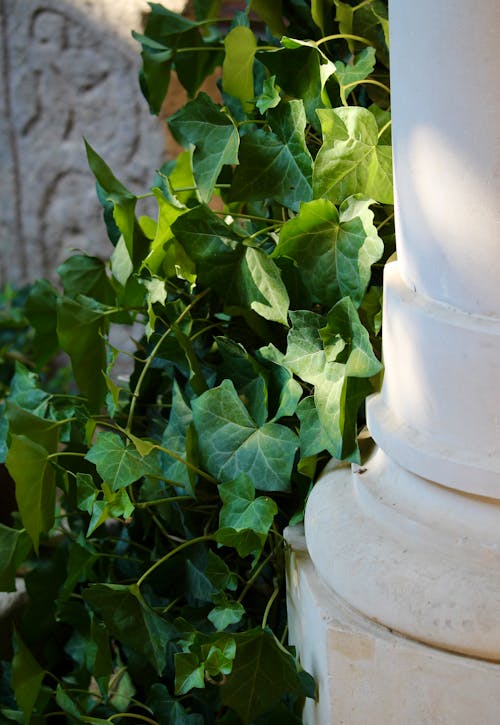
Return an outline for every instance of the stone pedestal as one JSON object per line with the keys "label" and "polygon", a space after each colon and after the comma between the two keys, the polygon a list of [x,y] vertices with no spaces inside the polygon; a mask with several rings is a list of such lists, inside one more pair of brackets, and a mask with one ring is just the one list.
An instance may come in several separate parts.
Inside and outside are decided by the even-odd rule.
{"label": "stone pedestal", "polygon": [[291,633],[307,669],[309,659],[320,684],[320,704],[306,712],[305,723],[378,725],[382,723],[497,723],[500,706],[500,390],[497,383],[500,360],[500,169],[499,98],[489,90],[497,86],[500,69],[500,5],[494,0],[479,0],[472,13],[467,0],[398,0],[390,5],[392,109],[398,261],[386,266],[384,282],[383,351],[385,374],[381,392],[367,402],[367,423],[378,448],[363,465],[327,471],[312,492],[306,509],[305,528],[308,557],[291,554],[290,591]]}

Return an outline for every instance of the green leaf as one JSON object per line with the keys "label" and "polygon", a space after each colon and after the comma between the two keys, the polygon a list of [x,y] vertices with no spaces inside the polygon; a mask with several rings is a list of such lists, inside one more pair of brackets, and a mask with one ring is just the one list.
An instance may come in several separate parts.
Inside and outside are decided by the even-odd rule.
{"label": "green leaf", "polygon": [[276,0],[270,3],[269,0],[250,0],[250,7],[264,22],[269,28],[273,35],[279,37],[285,32],[285,27],[282,14],[282,0]]}
{"label": "green leaf", "polygon": [[[55,496],[55,470],[50,463],[47,449],[26,436],[12,433],[6,464],[9,472],[16,484],[16,499],[23,524],[33,544],[35,551],[38,552],[40,535],[49,531],[53,524],[54,518]],[[58,438],[56,429],[54,437],[54,448]]]}
{"label": "green leaf", "polygon": [[262,93],[256,98],[256,106],[262,115],[271,108],[275,108],[281,101],[279,90],[276,86],[276,76],[272,75],[264,80],[263,84]]}
{"label": "green leaf", "polygon": [[85,141],[86,152],[89,165],[98,183],[104,192],[106,201],[113,203],[113,213],[116,224],[122,234],[131,259],[135,265],[140,261],[147,247],[147,240],[142,233],[135,217],[136,196],[129,191],[114,175],[109,167],[90,145]]}
{"label": "green leaf", "polygon": [[92,412],[99,410],[106,396],[107,388],[103,372],[106,368],[106,348],[103,336],[107,324],[101,309],[97,309],[91,306],[87,298],[81,298],[77,301],[64,297],[58,301],[57,318],[57,331],[61,347],[70,357],[76,381],[83,394],[87,396],[89,407]]}
{"label": "green leaf", "polygon": [[83,594],[85,600],[102,618],[112,636],[116,637],[125,645],[141,655],[151,663],[160,675],[164,669],[167,651],[167,644],[176,634],[176,629],[146,604],[138,592],[132,591],[131,587],[115,584],[95,584],[86,589]]}
{"label": "green leaf", "polygon": [[224,592],[214,598],[216,605],[207,615],[208,619],[218,631],[223,631],[229,626],[240,622],[245,613],[245,609],[241,603],[229,599]]}
{"label": "green leaf", "polygon": [[289,370],[284,364],[284,356],[271,342],[268,346],[261,348],[257,351],[257,359],[264,364],[268,373],[268,401],[270,410],[273,414],[271,422],[276,421],[283,417],[289,417],[294,415],[299,401],[302,395],[302,386],[293,377]]}
{"label": "green leaf", "polygon": [[38,365],[42,367],[55,355],[59,348],[56,325],[57,291],[48,281],[42,279],[36,281],[31,288],[25,306],[25,313],[35,332],[33,344],[33,354]]}
{"label": "green leaf", "polygon": [[221,674],[226,676],[231,672],[236,651],[236,643],[232,636],[222,634],[212,643],[207,643],[201,646],[202,655],[204,658],[206,673],[212,677],[216,677]]}
{"label": "green leaf", "polygon": [[185,694],[194,688],[204,688],[205,684],[205,667],[204,663],[199,661],[198,655],[194,653],[188,652],[186,653],[176,653],[174,657],[175,663],[175,694],[180,695]]}
{"label": "green leaf", "polygon": [[25,722],[30,722],[32,712],[40,691],[45,672],[33,656],[16,631],[14,640],[15,644],[15,654],[12,663],[12,685],[17,703],[24,715]]}
{"label": "green leaf", "polygon": [[193,161],[193,174],[198,187],[201,199],[206,203],[210,200],[218,177],[225,164],[238,164],[238,155],[239,135],[230,117],[204,93],[200,93],[196,99],[190,102],[170,117],[168,122],[170,130],[178,142],[187,147],[194,144]]}
{"label": "green leaf", "polygon": [[247,113],[252,113],[254,106],[254,82],[253,69],[255,53],[257,48],[257,40],[250,28],[242,26],[235,26],[227,35],[224,40],[225,56],[222,68],[222,85],[224,92],[237,98],[242,102],[243,109]]}
{"label": "green leaf", "polygon": [[236,549],[239,556],[243,558],[251,554],[256,560],[259,556],[263,547],[263,537],[249,529],[238,531],[232,528],[220,528],[215,534],[215,539],[220,546],[225,546]]}
{"label": "green leaf", "polygon": [[199,447],[202,463],[211,474],[222,481],[228,481],[236,478],[243,472],[247,473],[256,489],[269,490],[284,491],[289,490],[292,465],[298,441],[294,433],[283,426],[273,423],[267,423],[260,427],[256,425],[238,396],[232,382],[226,379],[220,386],[206,392],[192,403],[195,427],[198,437]]}
{"label": "green leaf", "polygon": [[288,96],[303,101],[308,122],[313,126],[318,127],[316,110],[332,106],[324,89],[327,79],[335,72],[335,66],[324,54],[313,40],[301,40],[284,37],[280,40],[285,47],[276,50],[258,52],[257,57],[269,70],[276,78],[277,83]]}
{"label": "green leaf", "polygon": [[31,543],[27,531],[12,529],[0,523],[0,591],[5,592],[12,592],[16,591],[16,572],[19,566],[26,558],[31,548]]}
{"label": "green leaf", "polygon": [[146,458],[142,458],[135,447],[127,446],[118,434],[111,432],[100,432],[97,437],[96,441],[85,457],[89,461],[95,464],[98,472],[102,479],[110,486],[114,492],[133,483],[143,476],[152,473],[156,470],[155,460],[151,461]]}
{"label": "green leaf", "polygon": [[203,725],[203,717],[198,714],[188,714],[180,702],[172,697],[169,693],[164,684],[156,683],[150,689],[149,696],[147,703],[154,715],[158,720],[160,725]]}
{"label": "green leaf", "polygon": [[369,210],[370,200],[351,197],[341,205],[339,212],[331,202],[325,199],[319,199],[301,205],[299,215],[285,223],[281,229],[279,242],[273,254],[275,258],[287,258],[294,261],[303,284],[311,290],[313,302],[329,307],[348,294],[357,307],[361,302],[370,281],[372,264],[382,257],[383,244],[373,223],[373,213]]}
{"label": "green leaf", "polygon": [[[193,420],[192,411],[186,402],[177,382],[174,379],[172,390],[172,404],[168,423],[163,433],[161,441],[162,446],[174,452],[185,461],[187,457],[188,432]],[[194,489],[196,482],[196,474],[182,462],[160,452],[160,464],[165,477],[186,488],[187,492],[194,496]]]}
{"label": "green leaf", "polygon": [[114,305],[116,296],[106,273],[106,268],[103,262],[95,257],[81,254],[72,256],[56,269],[61,278],[64,288],[64,293],[69,297],[74,298],[81,294],[91,297],[106,305]]}
{"label": "green leaf", "polygon": [[300,423],[300,433],[299,431],[301,459],[313,456],[325,450],[328,450],[330,446],[330,440],[320,419],[313,396],[308,396],[301,401],[297,409],[297,413]]}
{"label": "green leaf", "polygon": [[263,318],[287,325],[287,316],[289,304],[289,298],[286,288],[281,279],[279,269],[271,258],[261,250],[246,246],[239,270],[238,278],[235,282],[235,295],[230,302],[253,310]]}
{"label": "green leaf", "polygon": [[222,702],[237,713],[244,725],[248,724],[270,709],[286,695],[305,695],[305,689],[292,656],[282,647],[270,631],[259,628],[235,635],[236,645],[236,655],[232,670],[221,690]]}
{"label": "green leaf", "polygon": [[233,591],[236,590],[238,582],[237,575],[229,569],[226,563],[216,554],[212,550],[208,550],[208,558],[206,570],[206,576],[217,590],[228,589]]}
{"label": "green leaf", "polygon": [[368,332],[361,322],[357,312],[350,298],[344,298],[337,303],[327,315],[327,325],[319,330],[320,335],[323,341],[326,359],[330,362],[345,362],[345,374],[350,377],[360,378],[375,376],[383,367],[376,357],[371,346]]}
{"label": "green leaf", "polygon": [[237,479],[219,485],[219,494],[223,504],[219,516],[219,524],[221,528],[229,527],[238,531],[249,529],[258,534],[262,534],[265,539],[269,530],[278,511],[276,503],[270,498],[266,496],[255,497],[255,488],[247,473],[242,473]]}
{"label": "green leaf", "polygon": [[15,373],[10,383],[9,397],[9,401],[15,403],[22,408],[42,418],[48,414],[48,405],[51,398],[50,394],[40,389],[38,376],[33,373],[20,363],[16,361]]}
{"label": "green leaf", "polygon": [[271,132],[260,129],[248,133],[242,138],[239,159],[240,164],[235,172],[229,198],[236,201],[256,201],[270,199],[298,211],[300,201],[312,199],[312,160],[306,145],[304,136],[306,120],[303,103],[297,99],[286,103],[282,103],[268,112],[268,120],[271,128]]}
{"label": "green leaf", "polygon": [[[341,87],[366,79],[372,73],[376,62],[374,47],[366,47],[354,59],[353,63],[344,64],[342,61],[336,61],[335,76]],[[349,95],[350,89],[348,89],[347,95]]]}
{"label": "green leaf", "polygon": [[351,195],[361,194],[382,203],[393,204],[392,177],[392,155],[390,146],[379,144],[377,121],[369,110],[359,107],[348,107],[330,110],[318,109],[323,135],[323,144],[315,160],[313,179],[314,196],[328,199],[334,203],[339,203]]}

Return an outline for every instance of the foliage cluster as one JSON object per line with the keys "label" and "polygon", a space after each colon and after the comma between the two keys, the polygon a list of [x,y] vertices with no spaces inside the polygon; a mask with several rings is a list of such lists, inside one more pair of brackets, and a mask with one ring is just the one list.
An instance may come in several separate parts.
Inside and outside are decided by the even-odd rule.
{"label": "foliage cluster", "polygon": [[[3,409],[2,455],[15,484],[19,512],[11,526],[0,525],[0,587],[14,590],[16,574],[23,573],[29,598],[13,634],[13,662],[3,661],[0,711],[5,722],[152,723],[162,725],[299,723],[303,697],[314,697],[314,683],[287,648],[283,527],[300,521],[309,489],[329,457],[358,461],[364,397],[375,389],[380,371],[381,267],[393,248],[387,4],[382,0],[252,0],[231,18],[219,17],[220,2],[197,0],[195,21],[153,4],[143,34],[134,34],[142,49],[141,87],[153,113],[160,113],[174,70],[191,99],[168,119],[169,130],[186,150],[157,170],[149,192],[138,195],[125,187],[88,142],[86,146],[109,239],[110,259],[74,254],[59,267],[60,289],[41,279],[30,290],[23,312],[31,326],[34,370],[18,362]],[[62,349],[70,358],[76,389],[47,389],[46,367]],[[220,103],[199,90],[206,76],[220,71]],[[122,351],[114,335],[116,329],[132,329],[133,346]]]}

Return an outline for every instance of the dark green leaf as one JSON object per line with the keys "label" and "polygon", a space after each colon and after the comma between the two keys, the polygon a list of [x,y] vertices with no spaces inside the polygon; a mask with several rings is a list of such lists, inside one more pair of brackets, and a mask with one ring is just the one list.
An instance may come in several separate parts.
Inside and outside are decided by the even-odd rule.
{"label": "dark green leaf", "polygon": [[283,103],[268,112],[268,120],[271,127],[271,132],[260,129],[248,133],[242,138],[239,158],[240,164],[236,169],[230,194],[230,199],[247,201],[272,199],[298,212],[300,201],[309,201],[312,197],[312,159],[306,146],[304,134],[306,119],[302,101],[294,100],[287,103]]}
{"label": "dark green leaf", "polygon": [[74,298],[81,294],[91,297],[106,305],[113,305],[115,301],[115,293],[106,274],[106,268],[103,262],[94,256],[83,255],[74,255],[68,259],[61,265],[56,270],[61,278],[66,296]]}
{"label": "dark green leaf", "polygon": [[164,684],[156,683],[151,688],[148,700],[148,705],[159,722],[159,725],[203,725],[203,719],[201,715],[197,714],[188,714],[180,702],[172,697],[169,693]]}
{"label": "dark green leaf", "polygon": [[107,390],[103,372],[106,368],[106,348],[103,335],[107,325],[102,311],[91,306],[86,298],[81,298],[77,301],[64,297],[58,301],[57,320],[57,331],[61,347],[67,352],[70,357],[75,378],[80,389],[87,397],[89,406],[92,412],[98,411],[105,398]]}
{"label": "dark green leaf", "polygon": [[[172,391],[172,404],[168,423],[162,435],[161,445],[186,460],[188,440],[188,432],[193,420],[191,408],[186,402],[177,382],[174,380]],[[196,481],[196,474],[183,463],[163,453],[160,453],[161,467],[166,478],[178,483],[194,496],[194,488]]]}
{"label": "dark green leaf", "polygon": [[27,556],[31,548],[31,544],[27,531],[12,529],[0,523],[0,591],[7,592],[11,592],[16,591],[16,573],[17,569]]}
{"label": "dark green leaf", "polygon": [[175,694],[180,695],[185,694],[194,688],[205,688],[205,664],[199,661],[198,655],[190,652],[184,653],[175,653]]}
{"label": "dark green leaf", "polygon": [[227,678],[221,693],[223,703],[235,710],[245,725],[249,724],[256,718],[277,704],[284,695],[305,695],[304,686],[298,673],[296,665],[291,655],[286,652],[269,630],[254,629],[234,636],[236,640],[236,656],[231,674]]}
{"label": "dark green leaf", "polygon": [[254,559],[258,558],[262,550],[264,542],[262,536],[249,529],[238,531],[232,528],[220,528],[215,535],[215,540],[221,545],[236,549],[240,557],[245,557],[249,555],[253,555]]}
{"label": "dark green leaf", "polygon": [[285,26],[283,21],[282,8],[282,0],[276,0],[273,2],[269,2],[269,0],[250,0],[250,7],[266,24],[269,28],[272,34],[279,37],[285,32]]}
{"label": "dark green leaf", "polygon": [[40,666],[24,643],[17,632],[15,634],[15,647],[16,651],[12,663],[12,685],[17,703],[23,712],[26,722],[30,722],[32,711],[37,700],[45,673],[44,669]]}
{"label": "dark green leaf", "polygon": [[243,472],[247,473],[256,489],[285,491],[289,489],[291,469],[298,441],[294,433],[283,426],[273,423],[267,423],[258,428],[239,398],[231,381],[226,380],[218,387],[208,391],[194,401],[192,407],[202,463],[211,474],[222,481],[228,481],[236,478]]}
{"label": "dark green leaf", "polygon": [[238,163],[238,155],[239,135],[230,117],[204,93],[200,93],[196,100],[190,102],[169,118],[169,126],[176,140],[187,148],[192,143],[195,147],[193,154],[193,172],[199,191],[201,199],[206,202],[210,200],[218,177],[224,165]]}
{"label": "dark green leaf", "polygon": [[33,351],[35,359],[39,366],[45,365],[55,354],[59,348],[56,325],[57,291],[47,280],[37,280],[32,286],[25,307],[25,314],[36,332],[33,343]]}
{"label": "dark green leaf", "polygon": [[167,643],[176,635],[176,629],[146,604],[140,595],[128,587],[116,584],[96,584],[84,591],[84,599],[99,613],[110,633],[125,645],[144,657],[154,666],[160,675],[165,667]]}

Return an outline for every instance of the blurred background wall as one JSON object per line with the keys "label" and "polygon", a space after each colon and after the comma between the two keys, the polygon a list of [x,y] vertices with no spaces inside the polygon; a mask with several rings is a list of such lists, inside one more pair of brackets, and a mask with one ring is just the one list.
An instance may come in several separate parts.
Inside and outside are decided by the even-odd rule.
{"label": "blurred background wall", "polygon": [[[0,283],[21,284],[42,276],[54,278],[56,268],[73,248],[99,255],[109,254],[109,243],[103,230],[101,211],[96,200],[93,177],[87,167],[83,141],[83,135],[111,167],[118,178],[137,193],[145,192],[156,168],[165,160],[168,150],[163,124],[150,114],[139,89],[137,74],[140,64],[139,46],[131,37],[131,29],[141,30],[148,6],[145,0],[0,0]],[[183,10],[184,0],[163,0],[163,4],[173,10]]]}

